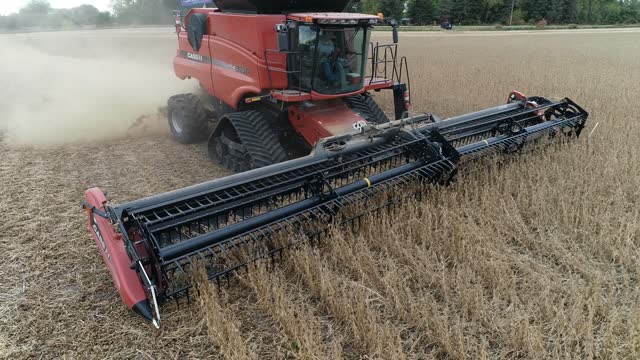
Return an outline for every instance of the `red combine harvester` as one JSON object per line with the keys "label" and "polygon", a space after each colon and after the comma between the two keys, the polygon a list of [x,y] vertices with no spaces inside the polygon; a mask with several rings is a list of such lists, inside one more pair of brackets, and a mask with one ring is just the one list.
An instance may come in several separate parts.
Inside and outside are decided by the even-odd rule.
{"label": "red combine harvester", "polygon": [[[331,226],[358,225],[366,215],[395,206],[413,194],[414,184],[449,183],[462,165],[493,153],[508,157],[536,148],[554,139],[580,136],[589,113],[567,98],[555,101],[540,97],[527,97],[515,91],[508,96],[507,104],[443,120],[427,113],[409,116],[408,72],[405,58],[397,59],[397,24],[380,16],[342,12],[350,3],[344,0],[271,1],[219,0],[216,8],[192,9],[177,17],[179,49],[173,63],[177,77],[198,79],[207,96],[179,95],[169,98],[169,127],[177,140],[186,143],[207,139],[210,158],[239,174],[119,205],[111,205],[98,187],[85,192],[88,223],[125,305],[159,327],[161,303],[188,297],[193,286],[191,273],[198,265],[205,268],[208,278],[219,283],[254,260],[272,257],[302,239],[319,240]],[[394,102],[394,120],[390,120],[370,96],[371,91],[392,90]],[[370,36],[373,26],[391,25],[394,42],[388,45],[370,44]],[[212,117],[216,125],[209,131]]]}
{"label": "red combine harvester", "polygon": [[[308,10],[341,11],[346,1],[330,1],[320,7],[318,1],[295,2],[284,1],[255,5],[241,1],[219,2],[220,8],[202,8],[189,10],[184,20],[177,23],[179,49],[174,61],[175,74],[181,79],[196,78],[207,96],[201,98],[192,94],[177,95],[168,100],[168,112],[170,129],[176,139],[184,144],[199,141],[207,137],[210,157],[236,173],[306,155],[320,139],[347,133],[367,123],[384,123],[390,121],[370,95],[369,91],[393,90],[396,120],[409,108],[409,92],[401,77],[407,74],[406,60],[396,61],[397,48],[396,44],[370,46],[370,35],[374,25],[387,24],[392,25],[397,42],[397,28],[394,21],[385,21],[378,16],[335,12],[298,12]],[[216,118],[215,130],[209,132],[209,121]],[[370,77],[364,73],[368,65],[372,69]],[[180,26],[184,23],[186,31]]]}

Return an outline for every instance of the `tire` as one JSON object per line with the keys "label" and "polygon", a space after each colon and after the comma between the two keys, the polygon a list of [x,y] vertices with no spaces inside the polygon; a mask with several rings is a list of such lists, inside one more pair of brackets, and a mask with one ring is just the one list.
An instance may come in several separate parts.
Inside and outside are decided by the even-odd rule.
{"label": "tire", "polygon": [[360,113],[367,121],[372,122],[378,124],[389,122],[389,119],[384,112],[378,105],[375,101],[372,96],[366,93],[362,93],[364,94],[351,96],[345,98],[347,105],[353,110]]}
{"label": "tire", "polygon": [[168,101],[167,114],[169,127],[174,138],[181,143],[186,144],[198,142],[204,140],[208,134],[208,116],[198,96],[193,94],[182,94],[173,96]]}
{"label": "tire", "polygon": [[221,117],[217,126],[209,139],[208,147],[209,157],[226,168],[234,172],[241,172],[281,162],[288,160],[287,153],[279,141],[277,135],[261,113],[255,110],[229,113]]}

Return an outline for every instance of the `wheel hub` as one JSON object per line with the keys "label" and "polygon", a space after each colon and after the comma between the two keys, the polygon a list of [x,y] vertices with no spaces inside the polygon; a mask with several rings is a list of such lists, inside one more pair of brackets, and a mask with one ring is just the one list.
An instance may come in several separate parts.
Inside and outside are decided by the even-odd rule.
{"label": "wheel hub", "polygon": [[177,133],[181,133],[183,128],[183,124],[184,118],[183,120],[183,115],[180,111],[174,110],[171,114],[171,122],[172,126]]}

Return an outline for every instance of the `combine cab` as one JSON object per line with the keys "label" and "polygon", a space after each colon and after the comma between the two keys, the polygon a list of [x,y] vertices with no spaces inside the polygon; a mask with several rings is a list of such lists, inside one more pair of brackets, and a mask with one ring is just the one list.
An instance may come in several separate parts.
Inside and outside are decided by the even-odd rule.
{"label": "combine cab", "polygon": [[[383,23],[380,17],[361,14],[327,13],[344,9],[345,1],[268,2],[218,1],[219,8],[189,10],[184,17],[185,28],[178,32],[179,49],[174,64],[177,76],[197,78],[208,95],[205,99],[192,95],[180,95],[169,100],[169,123],[178,141],[187,142],[208,137],[210,157],[239,174],[124,204],[110,205],[100,189],[90,188],[85,193],[89,230],[94,236],[124,303],[133,310],[159,327],[161,303],[189,296],[193,286],[191,276],[197,266],[203,266],[209,279],[219,282],[252,261],[274,256],[299,240],[320,238],[332,225],[347,226],[358,223],[363,216],[401,203],[418,184],[448,183],[465,164],[490,154],[516,155],[557,138],[580,135],[589,114],[569,99],[555,101],[511,92],[505,105],[443,120],[429,114],[408,116],[408,87],[401,79],[407,63],[396,59],[397,44],[371,46],[369,40],[371,26]],[[386,90],[394,92],[395,119],[390,121],[367,92]],[[215,116],[215,127],[207,133],[209,117]],[[385,21],[392,29],[397,40],[395,22]]]}

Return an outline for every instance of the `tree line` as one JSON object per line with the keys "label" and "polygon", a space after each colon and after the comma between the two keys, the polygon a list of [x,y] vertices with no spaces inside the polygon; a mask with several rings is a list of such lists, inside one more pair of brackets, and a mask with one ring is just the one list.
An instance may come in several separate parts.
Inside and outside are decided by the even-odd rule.
{"label": "tree line", "polygon": [[387,16],[397,19],[405,19],[405,22],[418,25],[429,25],[448,21],[455,24],[466,25],[497,24],[507,25],[544,24],[635,24],[640,23],[640,0],[362,0],[354,6],[354,10],[369,13],[381,12]]}
{"label": "tree line", "polygon": [[170,11],[177,8],[177,0],[111,0],[112,11],[99,11],[95,6],[87,4],[68,9],[56,9],[51,6],[48,0],[31,0],[16,13],[5,16],[0,16],[0,30],[44,29],[58,29],[82,27],[102,27],[136,25],[170,24],[174,21]]}
{"label": "tree line", "polygon": [[9,30],[16,30],[34,28],[57,28],[78,27],[94,25],[101,26],[109,26],[112,22],[112,15],[108,12],[101,12],[92,5],[83,5],[69,9],[53,9],[47,0],[31,0],[17,13],[6,16],[0,16],[0,29]]}
{"label": "tree line", "polygon": [[[459,25],[500,24],[504,25],[545,24],[635,24],[640,23],[640,0],[361,0],[353,3],[352,11],[376,14],[381,12],[386,16],[411,24],[420,25],[437,24],[446,21]],[[18,13],[0,17],[0,30],[16,30],[34,28],[47,28],[51,29],[93,26],[97,27],[158,24],[171,24],[173,19],[170,11],[177,8],[178,0],[112,0],[112,12],[100,11],[92,5],[83,5],[69,9],[54,9],[47,0],[30,0]]]}

